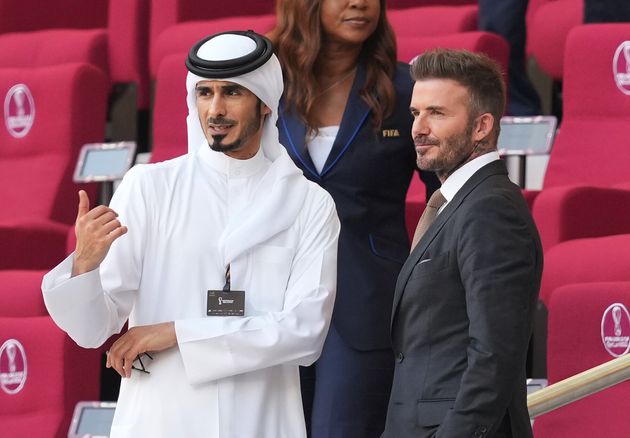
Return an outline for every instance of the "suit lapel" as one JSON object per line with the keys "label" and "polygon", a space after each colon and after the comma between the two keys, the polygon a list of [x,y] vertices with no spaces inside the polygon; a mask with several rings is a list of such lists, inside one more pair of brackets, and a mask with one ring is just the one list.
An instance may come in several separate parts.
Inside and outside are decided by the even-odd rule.
{"label": "suit lapel", "polygon": [[312,175],[316,179],[321,179],[320,175],[317,171],[308,152],[305,142],[306,138],[306,125],[294,114],[286,110],[282,102],[280,105],[280,124],[279,128],[282,130],[287,139],[286,147],[294,160],[300,163],[302,168]]}
{"label": "suit lapel", "polygon": [[366,73],[363,67],[359,64],[357,71],[346,105],[338,133],[336,137],[331,151],[326,161],[322,170],[321,176],[326,175],[339,161],[346,152],[362,127],[366,122],[371,111],[369,107],[360,96],[359,92],[365,82]]}
{"label": "suit lapel", "polygon": [[497,160],[486,165],[473,174],[471,178],[466,182],[444,209],[436,218],[409,256],[401,269],[396,285],[393,304],[392,319],[392,325],[399,304],[412,271],[425,253],[430,244],[440,232],[449,219],[459,208],[468,195],[489,176],[497,174],[508,174],[503,160]]}
{"label": "suit lapel", "polygon": [[317,171],[308,152],[305,142],[306,136],[306,127],[298,117],[286,110],[283,104],[280,105],[280,129],[282,129],[288,141],[287,147],[290,153],[302,166],[308,172],[318,181],[340,162],[339,161],[346,152],[367,120],[371,110],[367,104],[360,98],[359,92],[365,81],[366,73],[363,67],[359,65],[346,105],[339,130],[330,153],[322,169],[321,174]]}

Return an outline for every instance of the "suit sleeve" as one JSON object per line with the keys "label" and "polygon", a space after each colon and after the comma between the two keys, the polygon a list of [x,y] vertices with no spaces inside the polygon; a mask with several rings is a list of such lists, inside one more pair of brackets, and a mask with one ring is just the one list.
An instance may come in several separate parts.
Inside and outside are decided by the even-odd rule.
{"label": "suit sleeve", "polygon": [[512,199],[501,195],[489,195],[474,203],[462,219],[458,244],[458,263],[464,288],[469,324],[469,343],[467,348],[468,366],[464,373],[453,409],[448,412],[436,435],[443,438],[470,436],[476,433],[480,436],[492,436],[502,419],[518,385],[523,385],[525,361],[532,324],[532,317],[540,279],[540,256],[537,237],[523,215],[528,213]]}
{"label": "suit sleeve", "polygon": [[327,194],[323,202],[313,203],[303,217],[307,218],[302,229],[303,233],[291,266],[291,270],[285,294],[283,310],[246,317],[231,317],[179,320],[175,322],[177,339],[189,383],[197,384],[282,364],[309,365],[320,355],[330,322],[336,290],[337,246],[340,225],[332,199]]}

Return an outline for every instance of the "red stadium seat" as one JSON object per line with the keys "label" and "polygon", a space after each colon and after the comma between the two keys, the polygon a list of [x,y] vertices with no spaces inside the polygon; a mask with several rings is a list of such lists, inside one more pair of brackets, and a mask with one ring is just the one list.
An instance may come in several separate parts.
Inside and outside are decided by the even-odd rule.
{"label": "red stadium seat", "polygon": [[170,55],[162,61],[157,75],[153,121],[153,148],[151,162],[159,162],[186,154],[188,150],[186,119],[188,112],[186,104],[186,97],[187,93],[185,85],[187,70],[184,63],[186,54]]}
{"label": "red stadium seat", "polygon": [[0,34],[0,51],[3,55],[0,59],[0,68],[21,68],[40,67],[70,63],[78,63],[83,62],[92,64],[108,75],[109,69],[107,54],[108,40],[106,31],[102,29],[79,30],[75,29],[61,30],[50,30],[16,33]]}
{"label": "red stadium seat", "polygon": [[543,189],[535,201],[533,210],[541,235],[543,246],[546,250],[565,240],[586,237],[597,237],[611,234],[630,233],[630,208],[628,202],[630,194],[619,190],[611,190],[607,187],[630,181],[630,156],[627,149],[627,138],[630,131],[630,85],[619,85],[625,76],[630,60],[626,58],[623,48],[630,32],[630,23],[617,24],[595,24],[579,26],[572,30],[567,41],[564,80],[564,117],[551,154],[545,177]]}
{"label": "red stadium seat", "polygon": [[388,3],[387,17],[395,32],[397,38],[404,36],[434,36],[462,32],[469,32],[478,30],[478,17],[477,19],[478,7],[474,4],[459,6],[426,6],[401,9],[395,9]]}
{"label": "red stadium seat", "polygon": [[474,52],[483,53],[498,62],[504,72],[507,72],[507,67],[509,52],[509,47],[507,42],[501,37],[493,33],[485,32],[463,32],[446,35],[441,35],[433,37],[424,36],[420,37],[406,36],[398,37],[398,59],[404,62],[408,62],[416,56],[429,49],[438,48],[465,49]]}
{"label": "red stadium seat", "polygon": [[46,316],[39,317],[17,318],[0,317],[0,425],[2,436],[19,438],[36,437],[66,438],[75,403],[82,400],[97,400],[99,396],[99,371],[100,351],[81,349]]}
{"label": "red stadium seat", "polygon": [[630,269],[628,269],[628,260],[630,260],[630,234],[570,240],[554,246],[545,252],[545,267],[541,283],[540,298],[548,306],[553,291],[562,286],[573,283],[586,283],[608,281],[630,281]]}
{"label": "red stadium seat", "polygon": [[[0,257],[0,269],[48,269],[64,258],[66,234],[76,215],[77,187],[71,179],[80,148],[84,143],[103,141],[107,89],[108,83],[103,73],[89,64],[69,64],[34,69],[0,69],[0,95],[5,103],[3,124],[0,128],[0,197],[4,205],[0,212],[0,239],[2,246]],[[94,193],[96,187],[90,186],[87,191]]]}
{"label": "red stadium seat", "polygon": [[[548,373],[549,383],[554,383],[611,360],[629,349],[630,321],[627,311],[630,307],[630,282],[604,282],[600,283],[566,285],[555,290],[549,304]],[[630,425],[627,413],[630,408],[630,381],[622,383],[537,418],[534,423],[535,438],[567,438],[618,437],[627,435]]]}
{"label": "red stadium seat", "polygon": [[102,28],[107,25],[108,4],[110,0],[55,0],[44,4],[39,0],[0,0],[0,34],[12,32],[27,32],[44,29],[87,29]]}
{"label": "red stadium seat", "polygon": [[541,69],[557,81],[562,80],[564,54],[566,39],[569,32],[572,28],[583,23],[584,0],[530,0],[527,15],[527,39],[526,50],[528,55],[535,58]]}
{"label": "red stadium seat", "polygon": [[137,88],[137,103],[139,108],[147,109],[150,101],[148,66],[148,50],[149,0],[96,0],[87,2],[75,0],[55,0],[54,5],[47,4],[44,13],[33,13],[41,9],[41,5],[32,0],[22,1],[0,0],[0,51],[3,55],[0,61],[0,67],[38,67],[69,62],[87,62],[101,68],[115,84],[135,84]]}
{"label": "red stadium seat", "polygon": [[48,315],[43,299],[41,291],[41,282],[45,271],[35,270],[0,270],[0,317],[16,317],[18,318]]}
{"label": "red stadium seat", "polygon": [[[548,304],[555,288],[568,282],[583,281],[605,281],[626,279],[624,260],[619,257],[624,251],[625,238],[614,236],[630,232],[630,190],[609,188],[629,181],[630,156],[627,152],[627,134],[630,130],[630,97],[617,82],[620,77],[615,70],[625,73],[627,63],[622,48],[630,32],[630,23],[618,24],[577,25],[569,34],[566,44],[564,78],[564,117],[554,143],[541,192],[525,192],[531,198],[535,197],[533,214],[539,230],[545,254],[545,260],[540,297],[544,304]],[[546,331],[545,319],[542,311],[534,333],[533,361],[536,377],[543,377]]]}

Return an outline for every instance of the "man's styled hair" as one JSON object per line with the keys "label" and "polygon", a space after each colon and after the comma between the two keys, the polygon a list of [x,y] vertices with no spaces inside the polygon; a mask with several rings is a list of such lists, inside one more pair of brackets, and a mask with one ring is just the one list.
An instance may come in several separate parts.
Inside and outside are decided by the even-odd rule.
{"label": "man's styled hair", "polygon": [[500,120],[505,110],[506,92],[500,66],[493,60],[485,55],[463,50],[435,49],[426,52],[416,58],[411,65],[411,75],[414,81],[419,81],[431,79],[450,79],[456,81],[468,90],[470,97],[470,115],[471,120],[484,113],[489,113],[493,116],[495,121],[493,130],[495,142],[498,137],[500,129]]}

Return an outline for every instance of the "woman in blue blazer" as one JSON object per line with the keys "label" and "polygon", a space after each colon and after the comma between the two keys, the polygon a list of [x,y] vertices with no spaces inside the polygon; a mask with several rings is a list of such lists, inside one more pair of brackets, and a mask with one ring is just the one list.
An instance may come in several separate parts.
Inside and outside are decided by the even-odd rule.
{"label": "woman in blue blazer", "polygon": [[[394,35],[385,17],[385,0],[277,0],[277,25],[270,35],[283,68],[285,91],[278,124],[281,142],[308,179],[317,182],[333,196],[342,225],[339,246],[337,294],[332,323],[321,357],[313,366],[302,370],[302,392],[309,433],[313,438],[334,437],[378,438],[383,430],[393,371],[393,359],[389,330],[393,293],[397,276],[409,252],[409,242],[405,224],[405,198],[413,174],[416,170],[416,155],[411,135],[412,118],[409,105],[413,85],[407,64],[397,63]],[[421,173],[429,194],[440,185],[435,175]]]}

